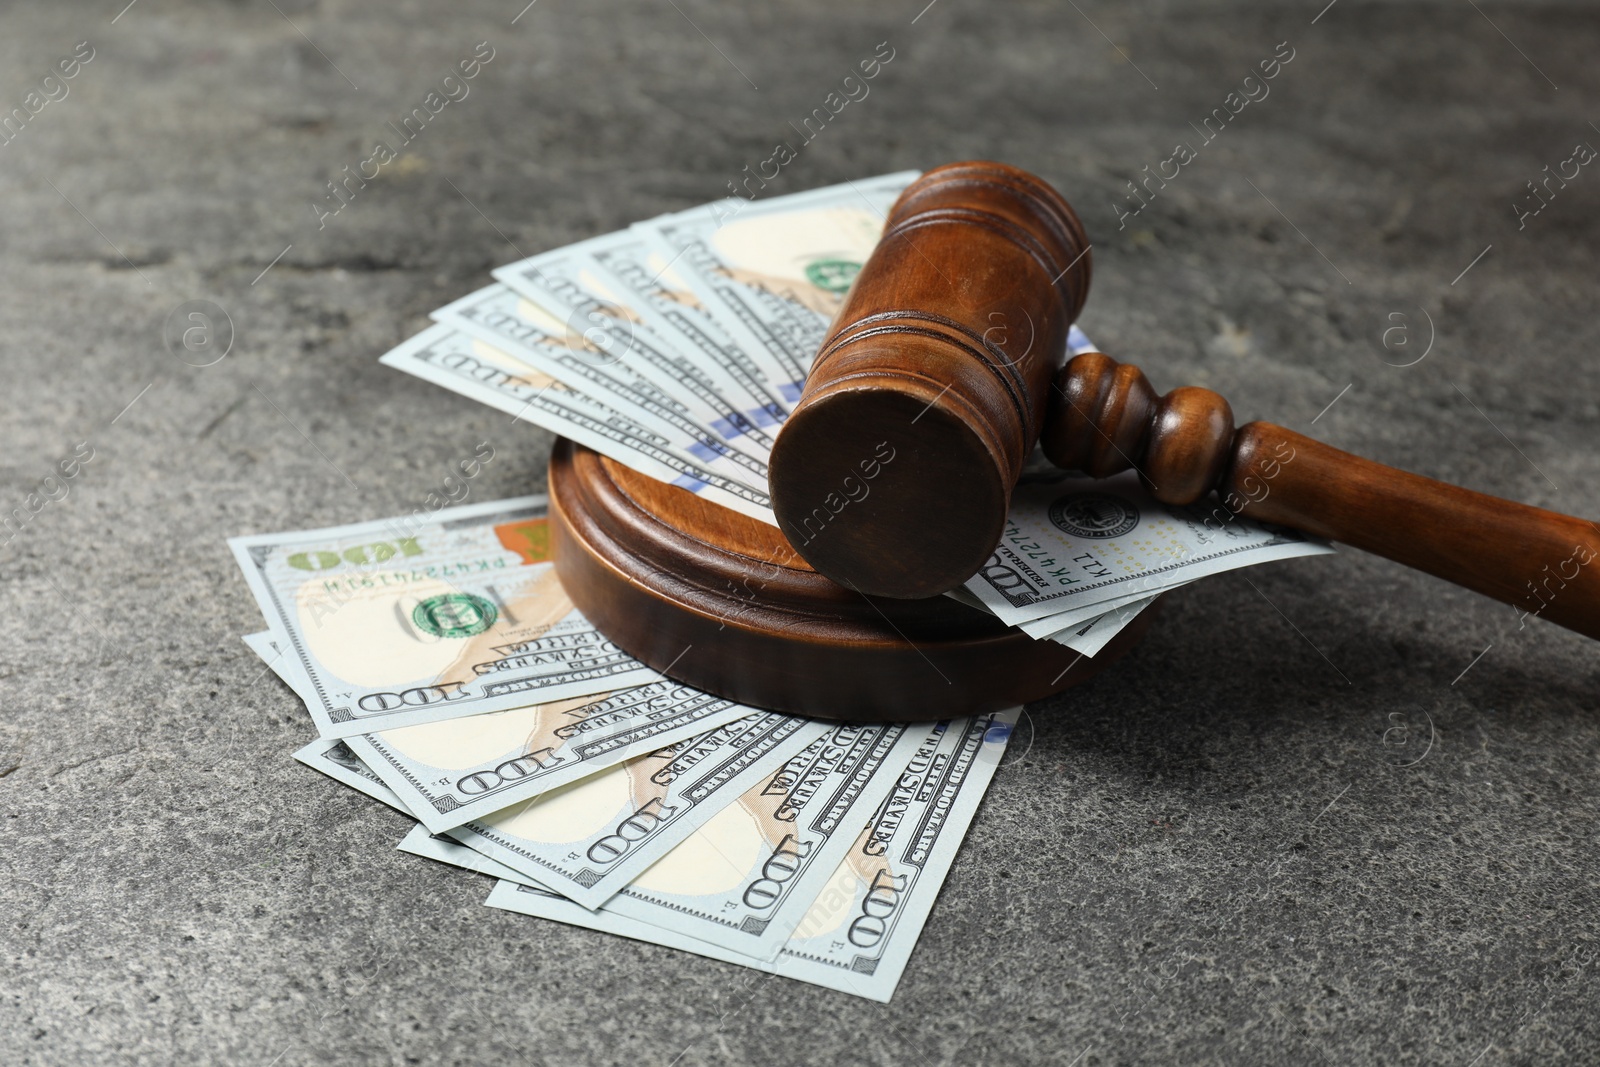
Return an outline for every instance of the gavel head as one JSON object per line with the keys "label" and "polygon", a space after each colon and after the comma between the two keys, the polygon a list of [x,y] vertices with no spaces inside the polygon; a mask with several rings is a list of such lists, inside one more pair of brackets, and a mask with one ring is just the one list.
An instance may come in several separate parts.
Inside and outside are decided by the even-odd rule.
{"label": "gavel head", "polygon": [[1090,278],[1089,246],[1080,222],[1066,201],[1043,181],[1014,167],[989,161],[950,164],[928,172],[905,190],[889,214],[881,241],[859,274],[810,371],[801,399],[776,439],[769,470],[773,509],[783,532],[800,555],[820,573],[864,594],[901,598],[929,597],[951,589],[979,570],[1000,539],[1014,486],[1042,430],[1053,374],[1065,359],[1068,329],[1084,306]]}

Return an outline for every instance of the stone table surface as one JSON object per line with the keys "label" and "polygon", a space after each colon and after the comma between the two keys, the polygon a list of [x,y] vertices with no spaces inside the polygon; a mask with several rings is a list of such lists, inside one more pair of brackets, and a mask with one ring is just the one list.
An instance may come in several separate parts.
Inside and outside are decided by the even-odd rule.
{"label": "stone table surface", "polygon": [[[393,851],[406,820],[289,759],[312,732],[303,709],[238,640],[262,621],[224,546],[229,535],[334,524],[410,511],[479,440],[496,446],[476,500],[540,488],[551,437],[379,366],[375,358],[505,261],[717,197],[786,141],[799,147],[771,193],[963,158],[1004,158],[1048,177],[1078,206],[1094,242],[1096,278],[1083,325],[1106,349],[1146,366],[1159,387],[1202,383],[1261,416],[1397,466],[1570,513],[1600,517],[1600,322],[1594,315],[1600,177],[1574,146],[1600,144],[1600,12],[1564,2],[976,3],[969,0],[736,4],[481,0],[465,3],[100,1],[6,6],[0,17],[0,114],[23,108],[0,146],[0,344],[4,541],[0,561],[0,1062],[298,1064],[1593,1063],[1600,1054],[1597,950],[1600,660],[1587,640],[1354,550],[1210,579],[1175,595],[1144,645],[1094,684],[1031,708],[889,1006],[625,940],[482,908],[486,881]],[[335,216],[324,194],[482,41],[494,51],[478,78]],[[234,337],[226,358],[203,368],[177,360],[164,339],[171,311],[196,299],[224,308]],[[793,128],[885,41],[894,54],[869,89],[803,146]],[[74,48],[88,58],[65,83],[43,80]],[[44,480],[73,453],[92,456],[66,484]],[[1135,200],[1127,182],[1173,168]],[[1276,78],[1244,82],[1277,52]]]}

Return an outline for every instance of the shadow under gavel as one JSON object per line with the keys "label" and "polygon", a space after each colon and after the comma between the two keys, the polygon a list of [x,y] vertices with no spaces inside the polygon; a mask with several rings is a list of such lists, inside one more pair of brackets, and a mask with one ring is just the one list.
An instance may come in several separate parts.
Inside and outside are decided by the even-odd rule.
{"label": "shadow under gavel", "polygon": [[1600,528],[1593,522],[1493,497],[1379,464],[1259,420],[1236,428],[1229,402],[1211,390],[1184,386],[1159,396],[1138,368],[1090,351],[1062,363],[1069,327],[1082,310],[1090,278],[1089,244],[1071,207],[1045,182],[1014,167],[986,162],[953,164],[930,171],[904,192],[889,215],[881,243],[864,265],[813,365],[801,399],[777,438],[769,469],[774,511],[788,541],[815,571],[863,594],[895,598],[928,598],[960,586],[985,564],[1001,538],[1013,489],[1036,442],[1052,462],[1099,478],[1132,468],[1161,502],[1189,506],[1214,493],[1220,520],[1233,513],[1302,530],[1416,568],[1597,639],[1600,633]]}

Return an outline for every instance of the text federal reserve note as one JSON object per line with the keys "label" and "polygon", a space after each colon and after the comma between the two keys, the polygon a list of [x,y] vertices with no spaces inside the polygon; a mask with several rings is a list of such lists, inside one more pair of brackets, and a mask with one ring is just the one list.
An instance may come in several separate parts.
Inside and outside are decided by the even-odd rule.
{"label": "text federal reserve note", "polygon": [[568,345],[593,358],[613,360],[632,368],[683,404],[691,416],[733,447],[765,463],[773,442],[768,430],[747,415],[748,400],[720,362],[706,359],[706,352],[682,351],[654,332],[655,315],[630,307],[630,295],[602,272],[585,252],[588,242],[525,259],[494,271],[494,276],[510,288],[564,322]]}
{"label": "text federal reserve note", "polygon": [[952,721],[920,747],[881,806],[785,943],[779,973],[885,1002],[895,988],[1007,744],[1020,709],[1011,710]]}
{"label": "text federal reserve note", "polygon": [[450,836],[589,908],[597,907],[759,781],[763,782],[829,729],[821,724],[774,713],[758,713],[694,738],[635,757],[618,766],[448,831]]}
{"label": "text federal reserve note", "polygon": [[674,448],[715,471],[765,491],[768,485],[765,460],[735,449],[714,432],[705,405],[681,400],[656,380],[671,373],[673,356],[642,345],[613,345],[611,352],[567,333],[565,324],[522,294],[499,282],[462,298],[433,313],[435,319],[489,343],[533,368],[671,438]]}
{"label": "text federal reserve note", "polygon": [[607,280],[614,290],[625,295],[629,308],[637,308],[653,330],[668,343],[695,358],[729,384],[731,390],[746,401],[746,416],[758,427],[773,433],[788,414],[788,405],[779,397],[770,378],[756,360],[737,346],[729,334],[706,313],[705,306],[661,254],[632,230],[601,236],[583,244],[598,274]]}
{"label": "text federal reserve note", "polygon": [[524,802],[661,747],[696,736],[752,714],[754,710],[668,679],[597,697],[577,698],[348,737],[351,749],[394,790],[431,832],[440,832]]}
{"label": "text federal reserve note", "polygon": [[608,910],[763,959],[771,959],[804,916],[806,910],[930,730],[928,726],[831,724],[827,735],[802,752],[767,781],[755,785],[605,903]]}
{"label": "text federal reserve note", "polygon": [[638,412],[625,413],[519,359],[500,348],[449,325],[440,323],[398,345],[379,359],[381,363],[513,416],[513,421],[525,421],[572,440],[640,472],[773,526],[777,524],[766,491],[752,488],[745,479],[717,472],[684,451],[682,435],[644,425]]}

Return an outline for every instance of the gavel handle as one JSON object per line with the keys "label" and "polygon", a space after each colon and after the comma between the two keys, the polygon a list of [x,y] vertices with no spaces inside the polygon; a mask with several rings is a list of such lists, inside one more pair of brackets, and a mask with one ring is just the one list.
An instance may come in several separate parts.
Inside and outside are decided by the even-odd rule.
{"label": "gavel handle", "polygon": [[1057,376],[1057,392],[1043,439],[1047,455],[1059,465],[1103,476],[1134,465],[1157,498],[1173,504],[1194,504],[1213,488],[1219,496],[1214,520],[1224,523],[1231,512],[1295,528],[1376,554],[1513,605],[1520,625],[1537,616],[1600,640],[1600,524],[1491,496],[1375,463],[1271,423],[1253,422],[1234,431],[1228,402],[1212,391],[1185,387],[1158,398],[1138,370],[1095,352],[1074,357]]}
{"label": "gavel handle", "polygon": [[1593,638],[1600,638],[1600,528],[1584,520],[1480,493],[1379,464],[1267,422],[1253,422],[1237,430],[1231,462],[1218,493],[1246,517],[1288,526],[1355,547],[1436,576],[1514,606],[1519,616],[1539,616]]}

